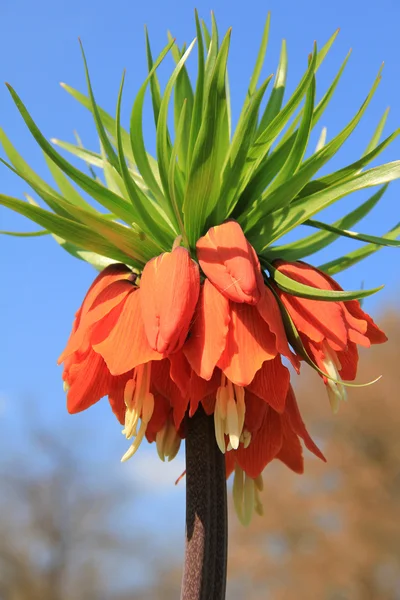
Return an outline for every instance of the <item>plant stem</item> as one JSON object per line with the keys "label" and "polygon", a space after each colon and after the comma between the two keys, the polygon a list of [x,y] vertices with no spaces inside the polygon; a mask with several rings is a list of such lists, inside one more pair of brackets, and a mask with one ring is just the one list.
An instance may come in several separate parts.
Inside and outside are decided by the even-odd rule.
{"label": "plant stem", "polygon": [[227,503],[225,465],[225,460],[216,443],[213,416],[207,416],[200,405],[193,418],[186,417],[186,542],[185,561],[181,594],[181,600],[224,600],[226,588],[227,548]]}

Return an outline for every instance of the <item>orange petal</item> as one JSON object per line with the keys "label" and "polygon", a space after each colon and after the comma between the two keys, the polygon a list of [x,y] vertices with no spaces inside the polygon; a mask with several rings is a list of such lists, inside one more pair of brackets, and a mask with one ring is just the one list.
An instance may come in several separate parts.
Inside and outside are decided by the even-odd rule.
{"label": "orange petal", "polygon": [[125,417],[126,407],[124,399],[124,394],[125,388],[127,381],[133,377],[133,370],[121,376],[115,377],[111,376],[110,388],[108,393],[108,397],[111,408],[114,414],[117,418],[122,426],[125,422]]}
{"label": "orange petal", "polygon": [[256,307],[245,304],[238,304],[230,302],[231,318],[225,349],[217,365],[233,383],[243,386],[249,385],[264,361],[273,359],[277,353],[274,335],[260,315]]}
{"label": "orange petal", "polygon": [[111,378],[108,370],[102,358],[90,350],[82,360],[72,365],[69,370],[68,379],[69,388],[67,396],[67,410],[72,414],[80,412],[88,408],[94,404],[108,393]]}
{"label": "orange petal", "polygon": [[171,353],[177,351],[185,341],[199,295],[200,283],[199,270],[197,264],[191,259],[188,251],[182,247],[177,247],[172,252],[163,254],[149,261],[144,268],[141,279],[141,308],[146,335],[151,348],[161,353]]}
{"label": "orange petal", "polygon": [[348,330],[344,318],[344,312],[340,304],[336,302],[312,300],[298,297],[279,291],[280,298],[291,317],[297,329],[311,340],[317,343],[321,343],[324,339],[328,340],[334,350],[342,350],[347,346]]}
{"label": "orange petal", "polygon": [[213,375],[210,380],[206,380],[198,376],[193,370],[191,371],[190,392],[190,407],[189,416],[192,417],[196,411],[200,402],[207,396],[211,396],[215,397],[216,392],[221,383],[221,372],[217,369],[215,369]]}
{"label": "orange petal", "polygon": [[271,331],[275,335],[276,341],[276,347],[278,352],[288,358],[295,369],[299,372],[300,363],[297,355],[292,352],[289,347],[287,338],[282,319],[282,316],[276,299],[273,293],[268,286],[264,285],[263,288],[263,293],[259,303],[257,305],[257,309],[262,317],[268,325]]}
{"label": "orange petal", "polygon": [[353,317],[360,319],[365,320],[367,324],[367,328],[365,333],[366,337],[370,340],[371,344],[380,344],[386,342],[388,338],[385,334],[375,323],[369,314],[363,311],[358,300],[354,300],[345,303],[346,307]]}
{"label": "orange petal", "polygon": [[358,352],[357,347],[355,343],[349,342],[346,350],[337,352],[338,359],[341,365],[341,368],[339,372],[342,379],[346,381],[352,381],[356,378],[358,363]]}
{"label": "orange petal", "polygon": [[80,321],[90,309],[94,301],[103,290],[114,282],[123,279],[127,279],[132,276],[132,272],[129,268],[122,264],[116,263],[117,264],[112,264],[105,268],[95,279],[89,289],[84,299],[80,310],[79,311],[79,316],[77,325],[79,326]]}
{"label": "orange petal", "polygon": [[[140,302],[140,298],[141,290],[140,289],[129,294],[125,300],[120,314],[118,319],[107,337],[101,341],[97,342],[96,335],[101,328],[104,327],[104,323],[97,324],[93,332],[92,336],[93,349],[103,357],[112,375],[121,375],[131,370],[141,364],[162,359],[163,355],[151,349],[148,343],[145,333],[141,315]],[[111,312],[108,317],[109,319],[113,316]]]}
{"label": "orange petal", "polygon": [[178,430],[184,417],[188,406],[189,400],[188,394],[183,395],[177,385],[172,379],[170,374],[171,364],[167,358],[163,360],[152,364],[151,383],[153,393],[159,393],[168,399],[173,410],[173,417],[176,430]]}
{"label": "orange petal", "polygon": [[150,443],[155,441],[156,435],[164,426],[171,410],[171,407],[169,402],[165,397],[160,394],[154,394],[154,408],[152,416],[147,426],[146,431],[146,438]]}
{"label": "orange petal", "polygon": [[265,361],[257,372],[252,382],[248,385],[247,390],[248,390],[266,402],[275,410],[279,413],[283,413],[285,409],[285,402],[289,387],[290,377],[288,369],[282,363],[279,355],[272,360]]}
{"label": "orange petal", "polygon": [[244,428],[248,430],[252,435],[256,434],[262,425],[264,420],[265,415],[268,410],[268,405],[260,398],[254,394],[250,392],[248,386],[245,391],[245,404],[246,408],[245,413],[245,419]]}
{"label": "orange petal", "polygon": [[193,324],[190,330],[189,337],[183,348],[184,353],[192,368],[198,375],[204,379],[209,380],[212,376],[215,367],[222,354],[225,347],[230,319],[229,310],[229,302],[208,280],[204,280],[204,284],[201,288],[199,300],[196,310]]}
{"label": "orange petal", "polygon": [[298,436],[302,438],[307,449],[326,463],[326,459],[322,453],[313,441],[308,432],[302,419],[296,400],[294,392],[290,385],[286,401],[286,413],[289,419],[290,425],[293,430]]}
{"label": "orange petal", "polygon": [[168,359],[170,363],[170,370],[169,374],[172,381],[176,384],[180,391],[183,396],[187,396],[188,395],[191,383],[191,377],[192,371],[189,364],[181,350],[169,356]]}
{"label": "orange petal", "polygon": [[250,477],[255,478],[259,476],[269,462],[275,458],[281,449],[283,440],[282,433],[281,418],[274,410],[267,406],[267,410],[264,416],[263,422],[257,434],[252,437],[250,444],[246,449],[241,444],[235,453],[238,464]]}
{"label": "orange petal", "polygon": [[258,259],[254,249],[246,239],[239,224],[234,221],[229,221],[221,225],[211,228],[204,237],[200,238],[196,245],[198,259],[201,267],[206,276],[221,293],[234,302],[255,304],[259,301],[264,283]]}
{"label": "orange petal", "polygon": [[304,471],[304,463],[302,446],[298,437],[291,427],[289,419],[286,415],[282,415],[281,419],[282,421],[282,430],[283,436],[282,447],[276,457],[292,470],[301,475]]}
{"label": "orange petal", "polygon": [[122,303],[126,296],[136,288],[127,280],[118,280],[105,287],[93,300],[90,309],[83,312],[80,319],[80,323],[78,328],[71,336],[64,351],[58,360],[59,364],[64,361],[67,356],[81,348],[85,349],[89,345],[90,331],[93,326],[111,312],[118,304]]}

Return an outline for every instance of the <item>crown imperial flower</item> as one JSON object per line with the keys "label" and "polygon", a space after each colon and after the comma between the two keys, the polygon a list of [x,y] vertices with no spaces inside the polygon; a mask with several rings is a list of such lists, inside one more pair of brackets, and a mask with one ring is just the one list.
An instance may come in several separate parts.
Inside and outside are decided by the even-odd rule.
{"label": "crown imperial flower", "polygon": [[[315,44],[304,75],[283,107],[287,62],[284,43],[269,101],[263,102],[273,76],[258,84],[268,36],[269,17],[257,62],[236,128],[231,134],[227,65],[231,31],[220,42],[215,19],[210,33],[196,16],[198,59],[197,83],[193,86],[185,63],[195,44],[194,40],[183,53],[173,38],[154,60],[147,40],[149,73],[133,102],[129,132],[121,127],[122,78],[115,119],[96,103],[84,55],[88,91],[87,96],[64,84],[65,89],[92,112],[99,138],[101,154],[57,140],[47,141],[12,86],[8,86],[19,112],[44,153],[59,190],[40,179],[19,154],[1,129],[0,141],[14,171],[28,183],[47,208],[30,198],[27,202],[0,194],[0,204],[36,222],[43,229],[30,235],[50,235],[64,250],[100,270],[77,312],[69,339],[60,357],[69,412],[76,414],[106,396],[131,445],[122,460],[131,458],[145,438],[155,445],[161,460],[173,460],[197,415],[206,413],[215,424],[215,448],[228,476],[234,472],[233,494],[238,517],[247,524],[254,512],[262,514],[262,470],[276,458],[298,474],[303,472],[302,444],[319,458],[326,460],[311,438],[300,415],[291,380],[305,363],[317,370],[323,380],[334,412],[356,376],[359,346],[383,343],[386,337],[358,301],[378,290],[344,291],[331,277],[385,246],[399,247],[399,224],[381,237],[350,230],[378,203],[390,182],[400,177],[400,161],[368,168],[399,132],[379,142],[387,114],[382,117],[363,157],[323,177],[318,173],[338,151],[360,121],[378,85],[380,72],[357,114],[327,143],[324,128],[314,152],[308,150],[310,135],[330,101],[345,64],[320,101],[315,104],[315,76],[337,33],[319,51]],[[376,185],[383,186],[359,206],[332,224],[314,220],[316,214],[347,195]],[[364,243],[360,248],[316,268],[302,261],[342,236]],[[151,93],[156,131],[156,157],[146,151],[143,132],[143,106],[147,86]],[[71,164],[54,146],[59,146],[104,172],[104,182]],[[171,49],[176,66],[163,92],[159,83],[156,70]],[[279,240],[300,225],[319,231],[281,246]],[[174,103],[172,127],[169,119],[171,98]]]}

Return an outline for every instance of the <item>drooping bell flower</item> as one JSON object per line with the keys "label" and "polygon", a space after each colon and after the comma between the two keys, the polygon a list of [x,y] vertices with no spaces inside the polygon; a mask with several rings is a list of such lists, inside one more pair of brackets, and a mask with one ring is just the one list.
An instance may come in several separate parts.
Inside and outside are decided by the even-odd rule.
{"label": "drooping bell flower", "polygon": [[[353,381],[356,376],[358,361],[357,345],[368,347],[372,344],[384,343],[388,339],[368,314],[363,311],[358,300],[343,301],[326,301],[304,298],[289,294],[276,287],[276,290],[299,332],[306,351],[318,367],[331,378],[323,377],[333,411],[337,412],[340,400],[346,399],[346,388],[340,381]],[[300,283],[323,290],[341,291],[339,284],[330,277],[317,269],[303,262],[287,262],[280,260],[274,262],[274,267],[283,274]]]}
{"label": "drooping bell flower", "polygon": [[254,511],[259,514],[263,514],[263,508],[260,496],[263,486],[262,473],[266,466],[274,459],[278,459],[295,472],[301,474],[304,469],[304,463],[301,439],[309,451],[322,460],[326,461],[325,457],[313,441],[310,436],[301,417],[293,389],[289,385],[287,392],[283,411],[279,412],[261,398],[246,390],[246,404],[245,429],[252,442],[241,444],[237,449],[233,449],[226,453],[226,460],[227,478],[234,471],[233,495],[236,511],[241,521],[245,524],[249,523]]}
{"label": "drooping bell flower", "polygon": [[[186,337],[199,291],[199,280],[198,269],[191,259],[181,256],[188,251],[176,247],[166,258],[159,261],[156,278],[152,266],[143,272],[140,285],[137,286],[131,271],[122,265],[112,265],[100,274],[91,287],[78,314],[74,327],[66,348],[60,357],[59,363],[64,362],[64,378],[68,387],[67,403],[71,413],[87,408],[107,394],[114,410],[125,426],[123,434],[134,442],[122,460],[133,455],[143,439],[150,424],[154,435],[158,434],[154,427],[157,421],[162,432],[166,421],[159,418],[152,420],[153,415],[159,412],[155,402],[169,403],[167,415],[178,432],[187,407],[190,376],[187,368],[183,374],[181,367],[184,358],[179,351]],[[147,283],[147,277],[154,281],[159,297],[155,303],[152,286]],[[164,456],[173,455],[172,445],[169,441],[165,447]],[[178,287],[175,275],[178,271],[183,283]],[[174,298],[174,289],[179,288],[179,298]],[[177,314],[173,314],[170,302],[177,308]],[[169,271],[170,279],[164,272]]]}
{"label": "drooping bell flower", "polygon": [[[208,275],[202,286],[189,338],[183,347],[183,351],[191,367],[199,378],[208,381],[215,377],[219,378],[215,396],[214,418],[217,443],[223,453],[231,448],[237,449],[240,443],[249,444],[251,436],[244,426],[246,413],[245,390],[255,394],[279,412],[283,412],[289,384],[289,370],[282,364],[281,355],[286,356],[297,370],[300,362],[289,348],[278,304],[270,289],[265,285],[258,260],[254,260],[255,252],[246,239],[239,225],[233,221],[214,228],[196,245],[199,263]],[[246,289],[246,300],[240,285],[242,281],[253,282]],[[211,239],[214,247],[210,249],[203,241]],[[231,245],[230,254],[227,253],[227,239]],[[225,285],[229,278],[230,286]]]}

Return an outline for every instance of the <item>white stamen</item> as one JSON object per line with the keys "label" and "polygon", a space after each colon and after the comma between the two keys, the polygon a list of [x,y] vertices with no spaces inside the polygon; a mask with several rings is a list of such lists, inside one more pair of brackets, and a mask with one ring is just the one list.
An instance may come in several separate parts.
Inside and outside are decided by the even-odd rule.
{"label": "white stamen", "polygon": [[[120,461],[124,462],[132,457],[140,445],[145,435],[148,424],[152,416],[154,409],[154,395],[150,392],[151,362],[136,368],[132,379],[127,382],[124,392],[124,400],[126,405],[125,422],[125,426],[122,432],[127,439],[135,438],[132,444]],[[140,418],[141,422],[139,430],[137,432],[137,426]]]}
{"label": "white stamen", "polygon": [[247,527],[250,523],[254,512],[262,516],[264,512],[262,503],[260,497],[260,493],[263,488],[263,482],[261,473],[257,478],[254,479],[250,477],[236,464],[233,486],[233,497],[235,509],[238,517],[241,523]]}
{"label": "white stamen", "polygon": [[326,385],[329,400],[333,413],[337,413],[340,405],[340,401],[347,401],[347,392],[345,388],[341,383],[341,379],[338,371],[342,369],[341,364],[336,352],[330,348],[327,342],[323,342],[322,349],[324,354],[323,363],[323,370],[331,377],[337,381],[327,378]]}
{"label": "white stamen", "polygon": [[[215,433],[218,446],[223,453],[232,449],[238,449],[241,439],[244,423],[245,411],[244,388],[240,386],[232,384],[232,382],[226,379],[225,375],[222,375],[221,384],[216,393],[216,402],[214,412]],[[229,439],[228,445],[226,449],[225,434]]]}

